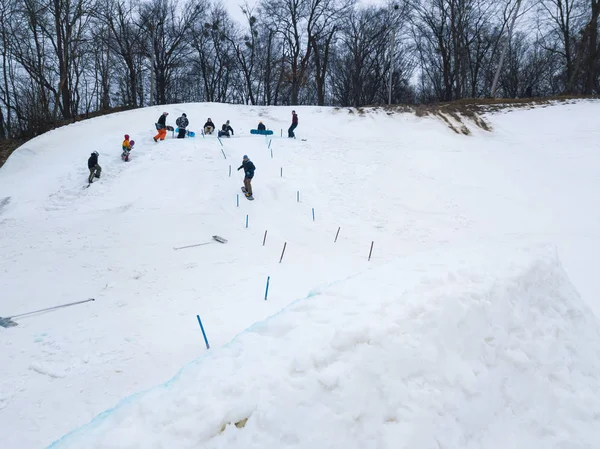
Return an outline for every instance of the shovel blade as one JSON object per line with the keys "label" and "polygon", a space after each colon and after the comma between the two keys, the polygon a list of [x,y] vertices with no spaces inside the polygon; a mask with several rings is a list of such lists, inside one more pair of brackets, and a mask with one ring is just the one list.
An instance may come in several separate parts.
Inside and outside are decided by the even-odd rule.
{"label": "shovel blade", "polygon": [[0,317],[0,327],[8,328],[9,327],[17,326],[18,324],[9,317],[8,318],[4,318]]}

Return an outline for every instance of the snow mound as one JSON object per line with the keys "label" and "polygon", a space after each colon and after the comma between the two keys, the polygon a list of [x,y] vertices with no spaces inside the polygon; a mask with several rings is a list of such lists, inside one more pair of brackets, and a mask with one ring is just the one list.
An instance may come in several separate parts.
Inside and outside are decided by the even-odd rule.
{"label": "snow mound", "polygon": [[312,292],[273,317],[248,329],[228,345],[190,364],[168,383],[132,397],[50,446],[57,449],[176,448],[395,448],[425,449],[434,448],[593,448],[600,439],[600,336],[598,323],[570,282],[557,257],[544,250],[474,249],[461,253],[445,248],[443,252],[396,260]]}

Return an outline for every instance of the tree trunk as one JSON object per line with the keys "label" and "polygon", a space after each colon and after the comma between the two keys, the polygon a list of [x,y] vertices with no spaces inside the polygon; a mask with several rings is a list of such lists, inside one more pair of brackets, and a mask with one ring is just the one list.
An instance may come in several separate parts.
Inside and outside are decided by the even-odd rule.
{"label": "tree trunk", "polygon": [[[63,118],[67,119],[72,117],[70,99],[71,101],[70,89],[68,77],[68,62],[69,54],[68,47],[69,43],[64,41],[64,39],[61,21],[70,19],[67,17],[63,19],[61,16],[62,8],[61,0],[54,0],[54,13],[56,37],[56,50],[58,59],[59,71],[59,92],[62,102],[61,107],[60,107]],[[68,22],[64,27],[69,27]]]}
{"label": "tree trunk", "polygon": [[585,94],[590,95],[593,93],[596,82],[598,61],[598,17],[600,13],[600,0],[591,0],[591,10],[590,33],[588,43],[588,58],[587,71],[584,90]]}

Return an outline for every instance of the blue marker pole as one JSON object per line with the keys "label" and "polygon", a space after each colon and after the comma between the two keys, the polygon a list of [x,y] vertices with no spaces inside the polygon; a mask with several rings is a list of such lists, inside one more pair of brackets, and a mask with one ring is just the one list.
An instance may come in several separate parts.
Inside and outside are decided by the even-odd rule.
{"label": "blue marker pole", "polygon": [[269,150],[271,145],[272,140],[269,140],[268,146]]}
{"label": "blue marker pole", "polygon": [[313,221],[315,221],[315,215],[314,208],[312,208],[312,213]]}
{"label": "blue marker pole", "polygon": [[236,194],[236,204],[238,208],[239,206],[239,194]]}
{"label": "blue marker pole", "polygon": [[271,158],[273,158],[273,151],[271,148]]}
{"label": "blue marker pole", "polygon": [[266,285],[265,298],[263,299],[267,300],[268,292],[269,288],[270,276],[268,276]]}
{"label": "blue marker pole", "polygon": [[297,191],[297,202],[299,202],[299,191]]}
{"label": "blue marker pole", "polygon": [[248,215],[246,215],[246,228],[248,228]]}
{"label": "blue marker pole", "polygon": [[231,177],[231,165],[229,165],[229,177]]}
{"label": "blue marker pole", "polygon": [[197,315],[197,319],[199,323],[203,335],[205,342],[207,350],[208,349],[210,349],[210,347],[203,325],[199,316],[200,315]]}
{"label": "blue marker pole", "polygon": [[225,159],[227,159],[227,158],[224,152],[223,148],[221,148],[222,153]]}
{"label": "blue marker pole", "polygon": [[217,136],[217,140],[218,139],[220,144],[222,145],[220,146],[223,146],[222,142],[220,138],[220,137]]}

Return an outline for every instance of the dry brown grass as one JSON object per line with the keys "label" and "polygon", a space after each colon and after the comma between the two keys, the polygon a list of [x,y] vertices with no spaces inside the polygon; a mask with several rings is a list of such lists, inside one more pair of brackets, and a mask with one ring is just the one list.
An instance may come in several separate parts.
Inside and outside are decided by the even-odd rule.
{"label": "dry brown grass", "polygon": [[22,140],[0,140],[0,167],[2,167],[8,158],[12,153],[15,149],[22,145],[26,141]]}
{"label": "dry brown grass", "polygon": [[486,113],[492,113],[510,108],[525,108],[544,107],[552,103],[567,103],[583,99],[599,99],[599,96],[555,96],[554,97],[515,99],[496,98],[492,99],[468,99],[451,102],[412,106],[404,105],[393,105],[384,107],[388,114],[412,112],[418,117],[432,116],[441,120],[451,129],[458,134],[471,135],[470,124],[491,133],[492,127],[482,116]]}

